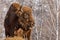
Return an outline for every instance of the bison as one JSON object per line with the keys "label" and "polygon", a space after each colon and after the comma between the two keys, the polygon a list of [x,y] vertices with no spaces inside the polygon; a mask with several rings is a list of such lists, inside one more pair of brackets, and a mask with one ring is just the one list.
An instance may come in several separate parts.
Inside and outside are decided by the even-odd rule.
{"label": "bison", "polygon": [[[23,38],[27,38],[28,40],[30,40],[30,35],[31,35],[32,28],[34,26],[35,22],[32,14],[32,9],[29,7],[28,6],[22,6],[22,5],[20,5],[18,3],[14,3],[10,7],[7,13],[4,21],[4,27],[5,27],[5,35],[6,35],[6,38],[8,36],[10,37],[10,36],[13,37],[15,35],[14,32],[16,32],[18,36],[18,34],[21,36],[22,35]],[[18,33],[18,32],[20,32]],[[19,30],[20,29],[20,30]],[[19,33],[20,33],[20,34]]]}

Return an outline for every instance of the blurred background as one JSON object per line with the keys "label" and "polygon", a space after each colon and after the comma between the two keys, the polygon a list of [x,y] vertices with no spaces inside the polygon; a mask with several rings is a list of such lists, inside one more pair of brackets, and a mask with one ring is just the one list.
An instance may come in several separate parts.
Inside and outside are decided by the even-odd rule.
{"label": "blurred background", "polygon": [[31,7],[33,11],[33,15],[35,20],[35,26],[33,28],[31,35],[31,39],[34,40],[60,40],[60,0],[0,0],[0,38],[3,38],[1,39],[0,40],[3,40],[5,38],[5,34],[4,23],[4,19],[7,12],[10,6],[13,2],[16,2],[22,5],[25,5]]}

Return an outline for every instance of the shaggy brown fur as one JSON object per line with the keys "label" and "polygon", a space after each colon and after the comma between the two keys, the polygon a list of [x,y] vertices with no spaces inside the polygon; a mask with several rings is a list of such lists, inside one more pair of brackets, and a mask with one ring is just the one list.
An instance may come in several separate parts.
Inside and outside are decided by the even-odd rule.
{"label": "shaggy brown fur", "polygon": [[28,29],[33,27],[34,25],[34,19],[32,15],[32,9],[26,6],[25,6],[21,8],[22,12],[21,16],[19,16],[19,20],[18,18],[19,23],[23,28],[24,30],[28,30]]}
{"label": "shaggy brown fur", "polygon": [[28,40],[30,40],[31,30],[33,29],[31,29],[34,25],[34,19],[32,15],[32,9],[26,6],[23,6],[21,9],[22,13],[19,17],[18,21],[21,26],[22,30],[23,28],[23,34],[24,32],[23,36],[27,37]]}

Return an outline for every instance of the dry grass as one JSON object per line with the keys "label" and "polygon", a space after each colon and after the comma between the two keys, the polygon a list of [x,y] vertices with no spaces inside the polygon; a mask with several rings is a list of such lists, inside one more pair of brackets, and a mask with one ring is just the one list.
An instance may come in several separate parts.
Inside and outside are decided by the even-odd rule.
{"label": "dry grass", "polygon": [[4,40],[25,40],[21,37],[8,37]]}

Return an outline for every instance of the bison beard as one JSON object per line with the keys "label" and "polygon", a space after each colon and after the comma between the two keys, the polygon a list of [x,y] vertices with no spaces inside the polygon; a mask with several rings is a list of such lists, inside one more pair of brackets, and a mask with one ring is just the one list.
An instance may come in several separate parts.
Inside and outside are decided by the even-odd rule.
{"label": "bison beard", "polygon": [[18,31],[20,28],[24,31],[23,32],[22,36],[26,38],[26,36],[28,40],[30,40],[30,36],[31,32],[32,29],[31,29],[34,25],[34,20],[32,14],[32,9],[26,6],[21,7],[19,4],[15,3],[13,3],[9,9],[5,18],[4,22],[5,32],[7,38],[7,36],[11,37],[9,36],[13,37],[15,35],[14,32],[14,31]]}

